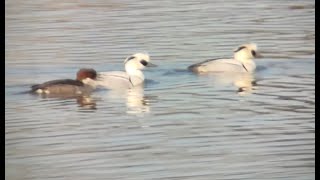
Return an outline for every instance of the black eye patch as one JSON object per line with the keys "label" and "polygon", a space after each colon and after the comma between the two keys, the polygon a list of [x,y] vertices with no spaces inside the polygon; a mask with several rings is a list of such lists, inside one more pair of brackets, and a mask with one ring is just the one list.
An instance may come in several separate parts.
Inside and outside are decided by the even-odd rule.
{"label": "black eye patch", "polygon": [[236,51],[233,52],[237,52],[247,47],[244,46],[239,47]]}
{"label": "black eye patch", "polygon": [[144,60],[141,60],[140,63],[145,66],[147,66],[148,62]]}
{"label": "black eye patch", "polygon": [[256,56],[256,53],[253,49],[251,52],[254,57]]}

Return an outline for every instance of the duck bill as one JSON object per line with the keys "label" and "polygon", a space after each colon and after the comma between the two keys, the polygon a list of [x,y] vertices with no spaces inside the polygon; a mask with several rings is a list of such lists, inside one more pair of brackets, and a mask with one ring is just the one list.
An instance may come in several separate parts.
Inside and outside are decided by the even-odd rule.
{"label": "duck bill", "polygon": [[255,58],[263,58],[263,57],[260,52],[256,52]]}
{"label": "duck bill", "polygon": [[146,66],[149,67],[156,67],[158,66],[149,62],[148,63]]}

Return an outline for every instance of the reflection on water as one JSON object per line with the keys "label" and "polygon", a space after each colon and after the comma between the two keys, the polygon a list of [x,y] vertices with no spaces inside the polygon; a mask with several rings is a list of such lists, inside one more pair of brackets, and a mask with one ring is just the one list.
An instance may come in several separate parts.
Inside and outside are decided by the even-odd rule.
{"label": "reflection on water", "polygon": [[251,93],[254,89],[255,81],[254,74],[245,72],[230,72],[226,73],[210,73],[205,75],[209,77],[208,84],[210,84],[214,87],[218,86],[225,86],[227,87],[231,85],[237,88],[239,93],[244,95],[245,94]]}
{"label": "reflection on water", "polygon": [[[73,1],[60,2],[52,0],[30,1],[6,0],[5,39],[6,74],[5,85],[5,163],[6,179],[128,179],[132,180],[149,179],[163,180],[172,179],[209,179],[286,179],[291,180],[314,179],[315,168],[315,66],[315,2],[310,0],[301,1],[281,0],[263,0],[259,1],[227,0],[174,1],[170,0],[152,1],[138,0],[115,1],[111,0]],[[147,81],[144,87],[122,91],[98,90],[85,97],[62,98],[56,97],[45,98],[24,93],[19,93],[30,89],[30,85],[54,79],[71,78],[79,68],[93,68],[99,72],[123,69],[123,57],[137,52],[148,52],[152,60],[158,67],[144,72]],[[228,74],[196,75],[186,70],[189,65],[208,59],[229,56],[232,48],[247,42],[256,42],[265,58],[256,60],[257,70],[252,76],[247,74]]]}
{"label": "reflection on water", "polygon": [[80,105],[78,106],[85,107],[92,109],[96,109],[96,103],[94,99],[93,99],[89,96],[80,96],[76,98],[77,102]]}
{"label": "reflection on water", "polygon": [[40,97],[38,98],[46,99],[50,101],[52,99],[57,100],[62,102],[65,100],[75,100],[76,103],[81,107],[86,107],[91,109],[95,109],[96,107],[96,103],[94,99],[92,98],[91,97],[90,93],[86,93],[82,95],[68,94],[61,93],[59,94],[50,94],[42,93],[40,94],[29,91],[26,91],[22,92],[16,93],[16,95],[21,94],[29,94],[35,97]]}
{"label": "reflection on water", "polygon": [[127,100],[126,104],[128,109],[127,112],[128,113],[134,113],[132,114],[141,113],[148,113],[151,111],[150,108],[148,97],[144,96],[143,88],[135,87],[137,88],[135,88],[128,90],[127,96]]}
{"label": "reflection on water", "polygon": [[143,85],[139,86],[136,86],[130,89],[122,89],[106,90],[106,92],[100,93],[103,98],[105,102],[103,103],[114,103],[116,102],[125,104],[127,109],[125,113],[132,114],[140,114],[149,113],[151,110],[149,105],[150,97],[144,95],[144,89]]}

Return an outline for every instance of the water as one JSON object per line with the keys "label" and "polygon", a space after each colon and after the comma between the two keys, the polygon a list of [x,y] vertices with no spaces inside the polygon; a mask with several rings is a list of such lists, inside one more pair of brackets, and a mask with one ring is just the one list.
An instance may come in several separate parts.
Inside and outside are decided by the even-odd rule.
{"label": "water", "polygon": [[[25,1],[12,0],[6,1],[5,48],[6,53],[5,110],[5,163],[6,179],[193,179],[290,179],[305,180],[314,179],[315,155],[315,109],[314,66],[315,60],[314,1],[304,1],[274,0],[254,2],[244,1],[144,1],[75,1],[63,2],[46,0]],[[44,98],[22,93],[28,90],[30,85],[54,79],[74,77],[77,69],[90,66],[98,71],[122,70],[124,58],[136,52],[149,52],[152,62],[160,66],[144,71],[147,79],[144,89],[135,89],[125,92],[98,90],[90,98],[76,99]],[[238,75],[222,75],[198,76],[185,70],[187,66],[206,59],[231,56],[233,49],[245,42],[256,42],[265,58],[257,60],[258,69],[253,77]],[[254,78],[257,84],[241,92],[237,90]],[[82,105],[89,101],[95,104]]]}

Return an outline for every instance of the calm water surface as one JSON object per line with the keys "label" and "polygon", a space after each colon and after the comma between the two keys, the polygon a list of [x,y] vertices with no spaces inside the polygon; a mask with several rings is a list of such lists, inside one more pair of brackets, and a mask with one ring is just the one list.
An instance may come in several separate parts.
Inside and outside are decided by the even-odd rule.
{"label": "calm water surface", "polygon": [[[52,0],[6,0],[6,42],[6,82],[5,161],[6,179],[128,179],[132,180],[149,179],[193,179],[201,180],[224,179],[273,179],[306,180],[314,179],[315,165],[315,109],[314,66],[315,58],[314,1],[264,0],[255,2],[239,0],[195,1],[143,1],[128,0],[120,1],[103,0],[65,2]],[[145,87],[122,92],[98,90],[89,97],[74,99],[48,98],[22,93],[29,90],[30,85],[54,79],[74,77],[77,69],[90,66],[98,71],[122,70],[124,58],[135,52],[149,52],[152,62],[160,66],[145,71],[146,80]],[[253,77],[242,74],[202,75],[198,76],[185,70],[188,65],[207,59],[232,56],[232,49],[245,42],[256,42],[265,58],[256,60],[257,70]],[[237,92],[240,87],[246,87],[243,92]],[[257,82],[251,87],[252,79]],[[85,106],[83,102],[93,102]]]}

